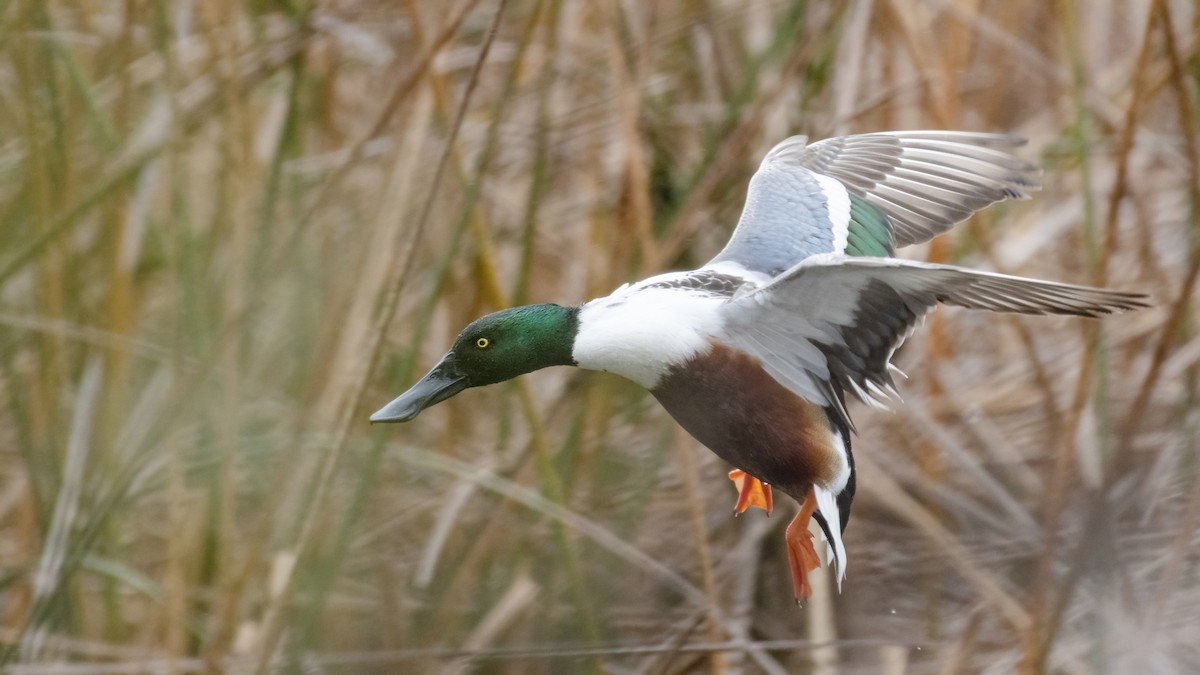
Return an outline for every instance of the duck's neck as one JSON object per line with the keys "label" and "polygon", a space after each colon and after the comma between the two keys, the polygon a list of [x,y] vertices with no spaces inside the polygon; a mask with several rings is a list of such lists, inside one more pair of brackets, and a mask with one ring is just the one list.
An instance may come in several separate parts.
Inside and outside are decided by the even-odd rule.
{"label": "duck's neck", "polygon": [[522,350],[523,358],[529,362],[520,364],[523,373],[551,366],[566,365],[577,366],[573,353],[574,346],[580,323],[578,306],[562,306],[555,304],[536,304],[505,310],[506,319],[522,322],[527,327],[521,333],[527,348]]}

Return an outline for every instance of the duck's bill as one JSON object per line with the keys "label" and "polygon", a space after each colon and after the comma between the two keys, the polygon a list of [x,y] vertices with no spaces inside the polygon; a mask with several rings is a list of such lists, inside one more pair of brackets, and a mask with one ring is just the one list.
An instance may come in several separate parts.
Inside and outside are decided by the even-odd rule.
{"label": "duck's bill", "polygon": [[423,410],[447,399],[467,388],[466,377],[458,369],[448,354],[427,374],[407,391],[370,416],[371,423],[397,423],[406,422],[414,418]]}

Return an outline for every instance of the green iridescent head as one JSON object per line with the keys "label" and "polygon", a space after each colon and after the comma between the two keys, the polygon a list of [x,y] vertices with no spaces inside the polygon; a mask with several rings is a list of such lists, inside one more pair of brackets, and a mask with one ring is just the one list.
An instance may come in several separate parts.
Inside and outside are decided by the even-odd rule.
{"label": "green iridescent head", "polygon": [[425,409],[449,398],[467,388],[497,383],[542,368],[557,365],[574,365],[572,351],[578,324],[578,308],[547,304],[538,304],[507,309],[484,316],[469,324],[459,335],[451,348],[431,371],[407,391],[371,416],[371,422],[395,423],[409,421]]}

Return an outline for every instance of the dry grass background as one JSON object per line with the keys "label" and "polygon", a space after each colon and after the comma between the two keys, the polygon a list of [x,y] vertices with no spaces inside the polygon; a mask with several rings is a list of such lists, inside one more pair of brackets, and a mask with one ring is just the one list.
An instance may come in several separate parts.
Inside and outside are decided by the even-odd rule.
{"label": "dry grass background", "polygon": [[[269,672],[714,673],[1195,672],[1200,669],[1197,302],[1200,84],[1200,14],[1189,0],[562,1],[0,2],[0,644],[11,673]],[[909,256],[1152,293],[1156,308],[1107,320],[1017,319],[942,310],[899,353],[907,403],[891,415],[856,407],[861,488],[847,534],[849,578],[841,596],[825,583],[807,609],[793,607],[781,540],[789,515],[730,517],[734,494],[720,462],[681,433],[646,393],[615,377],[556,369],[460,396],[402,427],[369,428],[365,417],[423,373],[468,319],[522,301],[580,302],[647,274],[699,264],[719,249],[737,219],[746,181],[767,148],[792,132],[823,136],[902,127],[1012,131],[1032,139],[1023,155],[1044,164],[1044,190],[1031,201],[993,209]]]}

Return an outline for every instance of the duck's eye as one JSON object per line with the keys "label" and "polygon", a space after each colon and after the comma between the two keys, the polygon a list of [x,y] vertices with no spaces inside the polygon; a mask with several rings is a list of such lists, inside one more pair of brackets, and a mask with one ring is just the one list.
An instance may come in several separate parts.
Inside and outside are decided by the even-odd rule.
{"label": "duck's eye", "polygon": [[490,344],[490,340],[485,337],[480,337],[475,341],[476,346],[480,349],[484,349],[488,348]]}

